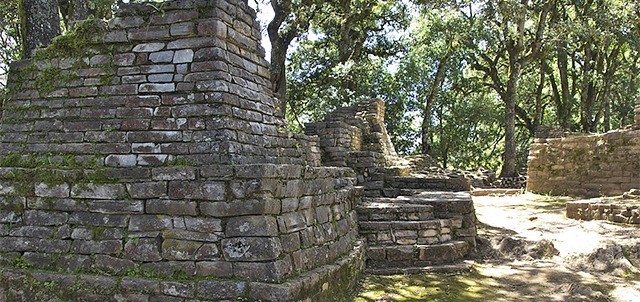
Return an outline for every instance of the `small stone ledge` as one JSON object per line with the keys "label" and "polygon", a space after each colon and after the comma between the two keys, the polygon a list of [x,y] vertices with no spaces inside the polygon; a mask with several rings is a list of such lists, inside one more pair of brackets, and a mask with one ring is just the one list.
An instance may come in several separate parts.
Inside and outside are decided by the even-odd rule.
{"label": "small stone ledge", "polygon": [[2,268],[0,275],[0,301],[42,301],[54,299],[73,301],[80,299],[88,301],[161,301],[183,301],[183,299],[196,299],[200,301],[214,301],[231,300],[275,302],[288,301],[347,301],[357,286],[360,275],[364,270],[364,242],[357,242],[350,253],[332,264],[323,266],[290,279],[283,283],[267,283],[217,279],[213,280],[183,281],[151,279],[136,277],[114,277],[37,271],[15,268]]}

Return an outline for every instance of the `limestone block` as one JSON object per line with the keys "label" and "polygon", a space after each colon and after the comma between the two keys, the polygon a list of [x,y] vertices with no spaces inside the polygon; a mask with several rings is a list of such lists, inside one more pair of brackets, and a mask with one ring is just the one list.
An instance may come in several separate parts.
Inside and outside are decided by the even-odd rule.
{"label": "limestone block", "polygon": [[293,264],[289,257],[285,257],[284,259],[278,260],[271,262],[249,262],[245,263],[241,262],[234,265],[234,275],[241,278],[255,281],[270,282],[278,282],[282,280],[284,276],[292,272],[293,268]]}
{"label": "limestone block", "polygon": [[143,213],[144,205],[142,201],[132,201],[116,200],[118,201],[110,200],[95,200],[91,201],[87,201],[87,205],[90,211],[92,212],[108,214],[128,214]]}
{"label": "limestone block", "polygon": [[203,242],[192,241],[186,240],[168,239],[164,239],[162,243],[162,255],[163,259],[170,260],[195,260],[195,256],[199,249],[203,246]]}
{"label": "limestone block", "polygon": [[128,230],[134,232],[160,231],[163,230],[168,229],[172,227],[172,221],[169,217],[158,215],[135,215],[130,218],[130,221],[128,226]]}
{"label": "limestone block", "polygon": [[74,185],[71,189],[71,197],[77,198],[100,199],[117,199],[122,198],[126,196],[126,189],[124,184],[100,184],[86,183],[88,184]]}
{"label": "limestone block", "polygon": [[119,254],[122,250],[123,246],[121,240],[73,240],[71,247],[71,252],[75,254],[87,254],[91,255],[96,254],[102,254],[115,255]]}
{"label": "limestone block", "polygon": [[171,24],[170,31],[171,36],[185,36],[193,34],[195,29],[195,26],[193,22],[185,22],[181,23],[177,23]]}
{"label": "limestone block", "polygon": [[163,197],[167,195],[167,183],[163,181],[158,181],[154,182],[132,183],[126,185],[127,191],[130,197],[136,199],[143,199],[158,198]]}
{"label": "limestone block", "polygon": [[229,278],[233,276],[233,268],[231,262],[221,261],[197,261],[196,264],[196,275],[201,276],[212,276],[220,278]]}
{"label": "limestone block", "polygon": [[265,261],[274,260],[278,258],[282,252],[282,247],[279,240],[276,238],[262,237],[245,237],[241,238],[222,239],[222,247],[225,259],[232,261]]}
{"label": "limestone block", "polygon": [[154,200],[148,200],[144,203],[146,204],[145,209],[146,213],[153,214],[164,214],[172,216],[178,216],[182,215],[193,216],[197,215],[197,202],[178,200],[156,199]]}
{"label": "limestone block", "polygon": [[135,261],[140,261],[147,262],[158,261],[162,260],[162,256],[160,251],[160,247],[161,243],[157,239],[153,238],[142,238],[138,239],[132,240],[127,241],[124,247],[124,258]]}
{"label": "limestone block", "polygon": [[135,262],[128,260],[102,254],[94,255],[95,258],[94,263],[95,267],[109,271],[115,273],[119,273],[131,269],[135,268]]}
{"label": "limestone block", "polygon": [[256,236],[278,236],[278,225],[275,217],[269,216],[242,216],[240,217],[233,217],[229,219],[226,225],[225,233],[227,237]]}
{"label": "limestone block", "polygon": [[245,292],[246,288],[245,282],[235,281],[202,281],[197,283],[196,288],[197,294],[197,298],[205,299],[222,300],[231,300],[235,299],[240,296]]}
{"label": "limestone block", "polygon": [[35,185],[35,195],[39,197],[56,197],[65,198],[70,196],[70,190],[69,185],[65,183],[61,184],[52,184],[40,183]]}
{"label": "limestone block", "polygon": [[190,283],[169,282],[165,281],[166,282],[161,282],[160,286],[161,288],[161,292],[166,295],[173,297],[188,298],[193,298],[195,293],[195,285]]}

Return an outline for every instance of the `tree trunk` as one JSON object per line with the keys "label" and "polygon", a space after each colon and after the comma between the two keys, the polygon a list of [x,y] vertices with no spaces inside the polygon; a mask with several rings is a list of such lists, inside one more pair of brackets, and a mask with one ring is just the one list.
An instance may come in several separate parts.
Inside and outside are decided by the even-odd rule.
{"label": "tree trunk", "polygon": [[58,0],[21,0],[22,19],[23,45],[24,57],[28,58],[32,56],[38,47],[46,47],[51,43],[52,39],[61,33]]}
{"label": "tree trunk", "polygon": [[516,105],[516,95],[519,77],[521,72],[521,67],[519,62],[515,58],[515,56],[510,54],[510,70],[506,93],[504,101],[505,103],[505,144],[504,159],[500,174],[500,177],[516,177],[518,174],[516,167],[516,162],[517,154],[515,134],[515,123],[516,113],[515,109]]}
{"label": "tree trunk", "polygon": [[274,93],[276,97],[281,103],[281,113],[284,117],[286,113],[286,54],[289,45],[279,38],[274,39],[270,37],[272,47],[271,51],[270,72],[270,76]]}
{"label": "tree trunk", "polygon": [[431,155],[431,134],[430,134],[432,115],[432,107],[437,95],[444,80],[445,72],[447,63],[453,51],[450,48],[438,64],[437,70],[432,84],[429,90],[429,92],[423,108],[423,119],[421,127],[422,143],[422,154]]}
{"label": "tree trunk", "polygon": [[568,70],[568,57],[566,48],[567,46],[565,41],[559,41],[556,43],[557,51],[558,62],[557,64],[560,76],[561,90],[561,97],[558,108],[558,117],[559,125],[565,130],[569,130],[571,126],[571,114],[570,109],[572,104],[569,87]]}

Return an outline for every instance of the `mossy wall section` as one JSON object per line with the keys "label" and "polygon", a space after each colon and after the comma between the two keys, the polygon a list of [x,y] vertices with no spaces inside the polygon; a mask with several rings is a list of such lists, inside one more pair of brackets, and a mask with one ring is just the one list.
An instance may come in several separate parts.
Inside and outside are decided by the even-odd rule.
{"label": "mossy wall section", "polygon": [[640,130],[619,130],[602,134],[571,136],[563,138],[537,139],[531,147],[529,156],[527,190],[535,193],[583,196],[589,197],[619,195],[632,189],[640,188]]}
{"label": "mossy wall section", "polygon": [[[99,289],[106,286],[109,299],[95,291],[99,301],[121,300],[119,294],[129,292],[149,298],[169,296],[179,299],[288,301],[258,288],[298,289],[291,301],[336,295],[336,291],[347,292],[352,283],[322,286],[348,266],[358,268],[357,219],[354,209],[362,191],[354,185],[357,177],[350,168],[321,166],[317,138],[287,132],[269,81],[268,65],[260,44],[260,26],[255,20],[255,12],[242,0],[182,1],[123,4],[113,20],[82,22],[75,31],[55,39],[51,46],[36,53],[31,61],[12,63],[0,127],[0,265],[7,269],[0,287],[0,300],[32,300],[29,295],[43,289],[59,289],[79,281],[78,288]],[[125,282],[125,278],[153,280],[151,295],[138,290],[147,283]],[[361,269],[351,271],[355,280]],[[184,282],[170,285],[167,280]]]}

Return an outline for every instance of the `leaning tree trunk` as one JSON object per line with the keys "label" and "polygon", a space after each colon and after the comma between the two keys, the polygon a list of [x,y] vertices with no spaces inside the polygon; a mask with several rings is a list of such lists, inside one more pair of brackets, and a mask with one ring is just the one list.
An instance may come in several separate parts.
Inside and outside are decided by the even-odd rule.
{"label": "leaning tree trunk", "polygon": [[58,0],[22,0],[20,9],[22,10],[21,14],[22,18],[23,46],[24,57],[31,57],[38,47],[46,47],[51,43],[52,39],[61,33]]}

